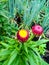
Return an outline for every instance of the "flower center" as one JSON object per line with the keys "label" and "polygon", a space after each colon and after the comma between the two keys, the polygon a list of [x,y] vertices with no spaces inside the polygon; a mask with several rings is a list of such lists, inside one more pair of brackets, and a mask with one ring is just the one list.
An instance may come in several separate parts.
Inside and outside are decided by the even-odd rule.
{"label": "flower center", "polygon": [[27,35],[27,31],[23,29],[19,31],[19,35],[22,37],[26,37]]}

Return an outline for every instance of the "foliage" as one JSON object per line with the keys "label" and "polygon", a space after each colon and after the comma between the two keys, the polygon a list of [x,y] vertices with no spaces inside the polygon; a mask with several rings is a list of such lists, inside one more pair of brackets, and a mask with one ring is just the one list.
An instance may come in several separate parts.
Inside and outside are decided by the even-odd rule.
{"label": "foliage", "polygon": [[[49,0],[46,1],[46,0],[39,0],[37,1],[37,0],[23,0],[21,1],[21,0],[19,0],[17,1],[17,0],[15,0],[15,5],[14,5],[14,2],[12,3],[13,4],[13,8],[15,7],[15,9],[12,10],[12,5],[10,4],[11,8],[10,8],[10,11],[12,11],[16,9],[16,14],[19,13],[20,17],[23,23],[24,23],[25,25],[27,25],[27,26],[31,26],[31,24],[33,24],[33,21],[35,24],[40,24],[44,28],[44,32],[46,32],[49,29],[49,26],[48,25],[49,25],[49,22],[48,22],[49,21]],[[12,1],[9,0],[10,2]],[[13,15],[14,15],[14,12]],[[13,0],[14,1],[14,0]],[[29,24],[29,25],[28,24]],[[45,24],[45,25],[44,24]],[[44,25],[44,26],[43,26]]]}
{"label": "foliage", "polygon": [[[34,35],[30,34],[30,36],[28,40],[27,41],[27,42],[22,43],[20,42],[16,39],[15,38],[17,31],[22,28],[26,28],[26,25],[30,30],[31,28],[31,26],[34,22],[36,24],[40,24],[44,29],[44,33],[46,33],[46,32],[49,28],[49,21],[48,23],[49,19],[49,0],[47,0],[47,3],[46,0],[0,0],[0,65],[49,65],[49,64],[46,63],[41,57],[41,55],[45,55],[44,54],[46,50],[45,51],[46,45],[45,43],[49,41],[49,40],[41,38],[42,39],[39,39],[36,41],[33,40]],[[15,20],[17,21],[14,20],[14,19],[17,14],[18,12],[20,19],[21,17],[21,22],[22,22],[20,26],[18,26],[20,25],[16,23],[20,21]]]}
{"label": "foliage", "polygon": [[[0,41],[0,44],[2,47],[0,51],[0,63],[2,60],[3,64],[1,65],[30,65],[28,64],[33,65],[31,64],[37,65],[41,65],[39,64],[44,65],[42,64],[47,65],[48,65],[45,61],[41,59],[41,58],[40,54],[44,54],[45,50],[45,44],[43,44],[49,40],[42,39],[42,40],[35,41],[37,42],[33,41],[32,42],[32,37],[34,36],[31,35],[27,42],[22,43],[15,39],[14,39],[7,37],[4,36],[4,41]],[[41,62],[42,60],[43,62]],[[44,51],[44,52],[43,53],[43,51]]]}

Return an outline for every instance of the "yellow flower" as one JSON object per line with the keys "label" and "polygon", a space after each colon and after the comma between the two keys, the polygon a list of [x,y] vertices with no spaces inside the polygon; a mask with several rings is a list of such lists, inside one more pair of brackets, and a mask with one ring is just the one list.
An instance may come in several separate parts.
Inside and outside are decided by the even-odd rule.
{"label": "yellow flower", "polygon": [[24,42],[28,40],[29,36],[29,31],[22,29],[18,31],[17,34],[17,39],[22,42]]}

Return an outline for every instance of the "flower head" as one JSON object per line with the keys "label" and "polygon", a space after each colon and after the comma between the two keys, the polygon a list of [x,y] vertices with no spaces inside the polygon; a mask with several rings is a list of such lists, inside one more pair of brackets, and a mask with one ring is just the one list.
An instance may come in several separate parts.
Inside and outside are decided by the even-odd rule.
{"label": "flower head", "polygon": [[18,31],[17,34],[17,39],[22,42],[24,42],[28,40],[29,36],[29,31],[22,29]]}
{"label": "flower head", "polygon": [[34,25],[33,27],[32,25],[32,30],[33,34],[38,35],[36,36],[40,36],[43,32],[43,28],[39,25]]}

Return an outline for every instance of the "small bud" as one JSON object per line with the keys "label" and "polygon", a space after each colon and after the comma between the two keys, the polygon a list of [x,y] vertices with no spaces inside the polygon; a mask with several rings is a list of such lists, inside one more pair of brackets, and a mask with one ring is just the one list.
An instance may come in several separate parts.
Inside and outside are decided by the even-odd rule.
{"label": "small bud", "polygon": [[32,33],[35,35],[40,36],[43,32],[43,28],[39,25],[36,25],[32,26]]}

